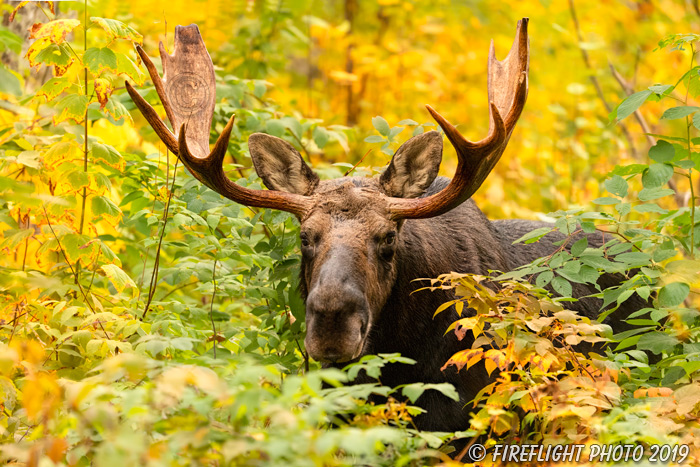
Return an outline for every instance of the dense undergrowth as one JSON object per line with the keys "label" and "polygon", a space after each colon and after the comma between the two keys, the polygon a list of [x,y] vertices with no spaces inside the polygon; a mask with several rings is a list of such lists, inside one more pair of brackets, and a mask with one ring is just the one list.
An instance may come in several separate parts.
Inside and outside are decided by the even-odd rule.
{"label": "dense undergrowth", "polygon": [[[467,409],[474,413],[472,425],[459,433],[429,433],[416,430],[411,420],[420,410],[410,405],[426,390],[456,397],[450,385],[344,385],[362,369],[381,380],[381,366],[404,358],[398,355],[367,357],[344,371],[325,369],[307,358],[304,348],[304,306],[298,294],[298,225],[290,214],[241,207],[202,186],[159,144],[122,89],[125,78],[137,84],[142,95],[156,106],[158,97],[139,66],[133,45],[143,41],[137,30],[121,21],[93,16],[83,5],[55,16],[47,7],[32,4],[17,6],[19,18],[29,8],[45,8],[42,22],[33,26],[24,61],[51,74],[32,90],[29,78],[4,65],[0,70],[0,91],[5,96],[0,123],[0,249],[0,455],[3,462],[32,465],[412,465],[449,461],[446,440],[484,435],[489,443],[625,443],[687,445],[686,462],[699,462],[698,423],[700,352],[697,303],[700,233],[694,188],[700,108],[691,105],[700,93],[698,67],[694,62],[671,85],[654,85],[623,100],[610,118],[621,122],[647,101],[662,101],[665,120],[680,119],[667,136],[655,135],[647,162],[615,167],[603,185],[610,195],[596,199],[597,211],[577,208],[550,213],[554,228],[568,235],[603,230],[609,240],[602,248],[589,248],[585,240],[563,243],[559,250],[519,270],[489,278],[448,273],[431,285],[457,288],[457,310],[476,309],[456,323],[454,332],[476,336],[475,346],[444,363],[466,369],[481,361],[497,377]],[[240,184],[261,188],[247,153],[247,137],[257,130],[286,138],[308,157],[333,144],[343,148],[357,138],[355,129],[293,114],[269,98],[270,82],[219,72],[213,141],[231,114],[237,114],[226,170]],[[571,294],[571,282],[593,282],[606,271],[625,275],[620,286],[599,291],[606,305],[616,306],[634,293],[654,304],[630,318],[638,330],[619,334],[566,310],[567,299],[549,297],[543,288],[549,285],[564,298]],[[393,127],[378,116],[371,121],[378,132],[365,140],[390,155],[400,135],[423,132],[425,125],[408,119]],[[660,47],[680,49],[691,61],[698,36],[683,35],[666,38]],[[317,170],[324,177],[375,173],[371,170],[340,163]],[[23,40],[4,26],[0,31],[0,50],[19,56]],[[574,347],[581,342],[612,342],[605,351],[585,356]],[[366,402],[370,393],[389,397],[385,406]],[[547,233],[539,230],[521,240],[531,242]],[[502,283],[498,293],[484,284],[493,280]]]}

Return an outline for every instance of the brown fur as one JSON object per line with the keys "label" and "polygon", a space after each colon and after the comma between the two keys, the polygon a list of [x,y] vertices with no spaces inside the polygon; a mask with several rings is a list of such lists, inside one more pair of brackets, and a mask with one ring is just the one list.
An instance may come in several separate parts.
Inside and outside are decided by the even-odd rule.
{"label": "brown fur", "polygon": [[[312,193],[312,206],[301,218],[302,255],[300,289],[306,303],[307,349],[312,358],[340,367],[362,355],[398,352],[417,361],[415,365],[392,364],[384,368],[381,381],[390,387],[416,382],[451,382],[457,389],[461,399],[455,402],[435,391],[426,391],[416,402],[428,412],[416,419],[417,426],[423,430],[451,431],[467,429],[469,422],[468,402],[491,380],[482,366],[474,366],[468,371],[456,372],[454,368],[440,369],[453,354],[473,344],[469,337],[460,342],[453,333],[444,334],[448,326],[458,318],[452,307],[433,318],[437,306],[455,298],[451,290],[411,293],[422,286],[416,279],[433,278],[450,271],[483,274],[491,270],[507,271],[553,252],[559,247],[553,244],[564,236],[550,233],[537,243],[512,245],[513,241],[527,232],[547,224],[520,220],[490,222],[470,199],[443,215],[427,219],[394,221],[388,208],[387,196],[397,196],[397,187],[410,197],[422,193],[427,179],[433,181],[422,196],[429,196],[445,188],[450,180],[435,177],[440,154],[434,149],[442,141],[430,134],[409,140],[406,151],[399,150],[391,165],[394,171],[375,178],[345,178],[321,181]],[[570,304],[571,308],[592,319],[598,318],[601,300],[586,298]],[[581,297],[596,292],[593,285],[574,284],[574,296]],[[640,299],[632,297],[624,304],[622,314],[646,305]],[[277,179],[267,180],[265,158],[261,158],[261,175],[266,184],[274,185]],[[314,181],[298,182],[305,170],[292,174],[301,190]],[[602,286],[615,284],[617,279],[605,276],[599,281]],[[588,238],[592,246],[602,241],[595,235]],[[613,327],[622,328],[618,320],[610,320]],[[394,183],[393,174],[398,174],[400,183]],[[258,157],[251,147],[251,156]]]}

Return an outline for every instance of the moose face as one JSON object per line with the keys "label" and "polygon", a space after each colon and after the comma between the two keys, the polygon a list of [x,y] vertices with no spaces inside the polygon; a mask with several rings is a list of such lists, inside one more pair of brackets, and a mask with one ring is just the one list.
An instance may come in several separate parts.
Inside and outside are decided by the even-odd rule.
{"label": "moose face", "polygon": [[300,236],[302,257],[301,276],[301,289],[306,298],[307,350],[314,359],[327,362],[341,362],[356,358],[364,353],[368,335],[386,302],[396,278],[397,247],[400,241],[401,221],[393,219],[387,197],[410,198],[420,196],[436,177],[442,154],[442,138],[438,132],[432,131],[411,139],[400,148],[383,174],[374,178],[342,178],[320,182],[294,148],[283,140],[263,134],[252,135],[248,143],[256,170],[269,189],[309,196],[313,202],[301,218]]}

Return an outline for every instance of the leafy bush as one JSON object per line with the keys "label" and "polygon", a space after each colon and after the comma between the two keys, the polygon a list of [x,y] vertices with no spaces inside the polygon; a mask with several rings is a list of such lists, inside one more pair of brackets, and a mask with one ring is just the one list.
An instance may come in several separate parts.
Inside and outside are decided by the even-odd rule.
{"label": "leafy bush", "polygon": [[[366,358],[342,371],[322,369],[307,357],[303,344],[304,308],[298,293],[298,224],[289,214],[249,209],[230,202],[197,183],[161,145],[122,90],[125,78],[137,84],[142,95],[160,110],[154,88],[147,86],[133,47],[144,39],[123,12],[93,16],[85,3],[63,13],[24,1],[13,10],[5,3],[2,10],[20,19],[30,9],[45,15],[32,27],[30,45],[8,27],[0,26],[0,51],[15,55],[29,47],[18,68],[0,65],[0,246],[4,257],[0,269],[0,460],[35,465],[351,465],[400,465],[448,462],[445,441],[485,434],[492,440],[527,439],[536,442],[626,441],[695,443],[698,359],[696,298],[699,232],[692,187],[689,203],[670,208],[668,181],[693,181],[696,110],[698,67],[692,66],[676,85],[656,85],[623,101],[612,117],[622,121],[644,102],[681,98],[683,105],[664,112],[664,119],[686,121],[680,137],[662,136],[650,150],[651,163],[618,166],[604,184],[610,195],[596,201],[611,212],[576,209],[554,213],[555,227],[568,235],[605,229],[611,242],[593,249],[580,240],[512,274],[499,276],[499,293],[485,286],[487,278],[447,275],[439,281],[456,287],[461,308],[474,307],[478,313],[455,324],[457,333],[475,332],[478,345],[445,363],[468,367],[479,360],[500,376],[477,399],[472,429],[458,433],[418,432],[410,420],[421,410],[411,406],[425,390],[455,396],[449,385],[415,383],[394,389],[377,384],[346,386],[361,370],[380,378],[382,366],[391,361],[409,362],[398,354]],[[338,71],[339,47],[355,48],[345,18],[336,25],[308,15],[312,3],[245,2],[246,12],[229,39],[212,34],[220,44],[213,142],[231,113],[237,116],[226,169],[239,184],[260,188],[244,141],[258,130],[288,139],[308,159],[348,152],[361,131],[286,110],[301,107],[301,90],[286,96],[265,79],[286,63],[288,50],[320,41],[327,45],[323,70],[341,91],[320,106],[348,109],[347,121],[360,113],[365,81],[384,83],[417,64],[461,17],[447,13],[446,27],[433,23],[433,6],[376,5],[377,30],[361,30],[366,58],[352,73]],[[629,318],[642,328],[638,332],[611,336],[604,327],[566,312],[566,300],[550,298],[541,288],[549,284],[564,297],[570,294],[570,282],[593,282],[604,271],[626,274],[626,281],[599,294],[612,307],[633,294],[653,299],[655,306]],[[417,134],[434,125],[386,114],[370,120],[378,133],[364,139],[379,150],[369,160],[381,165],[395,149],[400,135]],[[410,73],[396,87],[398,112],[407,112],[421,95],[466,78],[457,66],[456,76]],[[559,146],[575,148],[578,157],[604,145],[608,152],[618,148],[609,128],[581,146],[574,134],[587,123],[579,116],[556,129]],[[392,38],[379,48],[391,20],[425,35],[412,53],[400,54]],[[373,172],[347,162],[318,169],[326,177]],[[585,355],[573,345],[614,341],[604,355]],[[663,47],[691,48],[698,37],[684,34],[661,42]],[[532,184],[545,205],[558,205],[536,184]],[[405,83],[420,83],[415,99],[400,98],[414,92]],[[160,27],[144,16],[138,29]],[[28,65],[51,76],[21,71]],[[646,351],[660,357],[649,365]],[[316,69],[300,74],[311,81]]]}
{"label": "leafy bush", "polygon": [[[652,135],[658,139],[649,151],[649,162],[615,167],[603,184],[610,195],[593,200],[602,210],[571,209],[548,214],[555,222],[521,237],[517,242],[534,243],[555,229],[567,236],[554,252],[514,271],[490,277],[451,273],[433,280],[429,288],[454,288],[458,299],[441,305],[439,312],[453,305],[460,314],[469,307],[477,314],[461,318],[450,326],[461,340],[469,332],[474,338],[473,346],[456,354],[446,363],[464,371],[479,363],[496,379],[476,397],[471,429],[488,437],[487,447],[500,443],[556,444],[637,443],[647,447],[655,444],[688,445],[683,462],[696,463],[700,460],[697,418],[700,400],[700,312],[691,288],[698,284],[700,219],[696,218],[696,198],[692,174],[700,159],[693,149],[698,140],[691,133],[700,129],[699,107],[688,105],[690,97],[698,97],[698,66],[691,67],[674,85],[654,85],[623,100],[611,114],[612,121],[626,118],[647,100],[675,100],[685,104],[664,110],[661,120],[685,119],[683,136]],[[613,335],[609,327],[580,316],[566,308],[572,298],[572,283],[596,285],[603,303],[599,319],[625,320],[633,328]],[[690,47],[693,59],[699,35],[671,35],[658,44],[661,49],[672,46],[674,51]],[[690,187],[690,199],[674,209],[664,208],[661,201],[680,190],[672,180],[674,174]],[[624,317],[614,311],[635,293],[651,305]],[[622,278],[618,285],[602,289],[596,283],[602,274],[615,274]],[[605,244],[594,249],[580,233],[602,233]],[[545,289],[548,285],[560,297],[554,298]]]}

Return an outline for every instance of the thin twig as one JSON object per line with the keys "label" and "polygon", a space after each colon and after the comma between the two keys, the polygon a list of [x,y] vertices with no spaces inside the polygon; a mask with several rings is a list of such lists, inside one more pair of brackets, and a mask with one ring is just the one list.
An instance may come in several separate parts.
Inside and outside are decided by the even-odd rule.
{"label": "thin twig", "polygon": [[304,153],[306,156],[307,161],[309,162],[311,161],[310,156],[306,148],[301,140],[294,132],[289,129],[289,132],[294,138],[302,149]]}
{"label": "thin twig", "polygon": [[[583,39],[575,9],[574,0],[569,0],[570,11],[573,21],[577,37],[578,44],[584,63],[590,74],[589,78],[594,87],[599,98],[603,104],[608,114],[612,111],[612,108],[605,98],[602,88],[595,74],[595,71],[591,64],[587,51],[579,45],[583,42]],[[622,123],[618,123],[618,125],[621,129],[628,142],[632,154],[636,159],[636,150],[634,144],[633,138],[627,127]]]}
{"label": "thin twig", "polygon": [[149,293],[146,305],[141,319],[145,319],[147,313],[155,293],[155,285],[157,281],[162,243],[165,234],[165,230],[168,218],[169,209],[174,192],[174,188],[176,179],[176,174],[179,158],[177,158],[175,163],[172,183],[162,218],[163,224],[158,244],[154,266],[151,279],[149,286]]}
{"label": "thin twig", "polygon": [[169,291],[162,297],[158,301],[162,301],[173,293],[184,288],[194,285],[198,284],[200,282],[195,280],[194,282],[190,282],[176,287]]}
{"label": "thin twig", "polygon": [[212,275],[212,281],[214,287],[210,305],[210,318],[212,326],[213,332],[213,353],[215,360],[217,357],[217,339],[218,337],[213,316],[213,308],[217,290],[215,271],[216,272],[217,259],[214,260]]}
{"label": "thin twig", "polygon": [[362,163],[367,156],[371,153],[372,149],[369,149],[354,166],[347,171],[345,172],[344,177],[349,175],[352,172],[358,167],[360,163]]}

